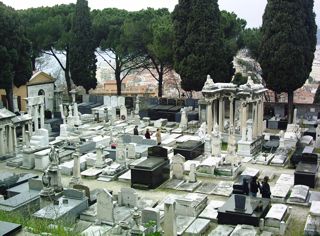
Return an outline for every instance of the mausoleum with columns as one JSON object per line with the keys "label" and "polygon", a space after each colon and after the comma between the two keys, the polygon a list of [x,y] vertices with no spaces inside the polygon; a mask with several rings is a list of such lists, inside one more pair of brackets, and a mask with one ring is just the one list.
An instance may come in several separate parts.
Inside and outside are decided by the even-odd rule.
{"label": "mausoleum with columns", "polygon": [[[202,91],[204,98],[202,104],[206,104],[206,113],[207,133],[211,135],[214,124],[218,124],[221,135],[227,137],[230,132],[230,129],[238,135],[236,135],[238,142],[238,155],[252,155],[255,151],[256,146],[259,144],[263,133],[263,94],[267,89],[261,84],[255,84],[249,76],[247,83],[239,86],[232,83],[214,83],[210,76],[208,75],[207,79]],[[199,114],[204,114],[201,110]],[[201,116],[200,119],[204,120]]]}

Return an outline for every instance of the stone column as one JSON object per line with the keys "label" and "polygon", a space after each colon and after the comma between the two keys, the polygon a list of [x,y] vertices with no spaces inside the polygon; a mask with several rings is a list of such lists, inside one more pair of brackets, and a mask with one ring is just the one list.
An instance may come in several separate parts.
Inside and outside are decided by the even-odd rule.
{"label": "stone column", "polygon": [[253,141],[253,134],[252,121],[250,118],[247,122],[247,139],[249,142]]}
{"label": "stone column", "polygon": [[242,141],[246,141],[247,140],[246,135],[247,129],[246,131],[247,127],[247,106],[246,108],[247,104],[244,102],[242,102],[241,105],[241,127]]}
{"label": "stone column", "polygon": [[291,123],[296,124],[297,124],[297,108],[295,108],[293,114],[293,122]]}
{"label": "stone column", "polygon": [[234,127],[234,110],[233,112],[234,108],[234,98],[232,97],[229,98],[230,104],[229,119],[230,123],[229,127],[232,127],[230,126]]}
{"label": "stone column", "polygon": [[35,133],[39,128],[38,120],[39,116],[38,111],[38,107],[36,106],[34,110],[34,121]]}
{"label": "stone column", "polygon": [[222,134],[223,130],[223,126],[224,128],[223,121],[224,123],[223,118],[223,112],[224,106],[223,108],[224,102],[223,104],[223,99],[221,96],[219,99],[219,130]]}
{"label": "stone column", "polygon": [[15,153],[16,151],[16,149],[18,145],[17,142],[16,128],[15,124],[12,128],[13,130],[13,149]]}
{"label": "stone column", "polygon": [[40,107],[40,129],[43,129],[44,127],[44,104],[41,104]]}
{"label": "stone column", "polygon": [[263,122],[264,116],[264,103],[262,98],[261,97],[260,104],[260,112],[261,110],[260,115],[260,125],[261,123],[260,127],[261,127],[260,135],[262,135],[264,131],[264,120]]}
{"label": "stone column", "polygon": [[81,184],[82,183],[81,179],[80,168],[80,156],[78,151],[77,151],[72,155],[74,159],[73,174],[73,175],[70,181],[69,186],[72,187],[77,184]]}
{"label": "stone column", "polygon": [[13,152],[13,130],[11,125],[7,125],[6,129],[8,130],[8,134],[7,138],[8,152],[11,153]]}
{"label": "stone column", "polygon": [[2,155],[6,154],[4,142],[4,127],[2,127],[4,126],[0,127],[0,155]]}
{"label": "stone column", "polygon": [[32,121],[29,121],[27,125],[28,125],[28,131],[31,136],[33,132]]}
{"label": "stone column", "polygon": [[207,108],[207,133],[210,134],[211,134],[213,126],[212,121],[213,121],[212,118],[212,101],[210,101],[212,100],[208,101]]}
{"label": "stone column", "polygon": [[253,117],[252,116],[253,124],[253,132],[252,136],[254,140],[255,139],[257,135],[258,123],[258,106],[257,102],[254,102],[253,105],[253,115],[252,113]]}
{"label": "stone column", "polygon": [[257,120],[258,126],[258,130],[257,135],[260,136],[262,135],[263,129],[263,113],[262,102],[260,99],[258,102],[258,122]]}
{"label": "stone column", "polygon": [[176,236],[177,234],[176,218],[175,211],[176,203],[174,199],[169,199],[165,201],[164,206],[164,224],[163,228],[164,232],[164,236]]}
{"label": "stone column", "polygon": [[217,122],[218,124],[217,115],[217,100],[213,100],[213,124],[214,126]]}
{"label": "stone column", "polygon": [[63,124],[66,124],[66,121],[64,111],[63,104],[61,104],[59,105],[61,117],[63,121]]}
{"label": "stone column", "polygon": [[44,104],[41,104],[40,107],[40,127],[41,129],[44,128],[44,119],[45,115],[44,110]]}
{"label": "stone column", "polygon": [[75,123],[76,125],[80,125],[80,119],[78,109],[77,103],[74,103],[73,106],[75,121]]}
{"label": "stone column", "polygon": [[26,141],[25,132],[26,132],[25,125],[26,124],[22,124],[22,139],[23,145],[21,146],[24,146]]}

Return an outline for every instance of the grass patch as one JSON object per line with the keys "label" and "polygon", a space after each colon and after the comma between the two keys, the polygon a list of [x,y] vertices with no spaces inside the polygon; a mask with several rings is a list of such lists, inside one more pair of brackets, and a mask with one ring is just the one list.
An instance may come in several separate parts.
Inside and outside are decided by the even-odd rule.
{"label": "grass patch", "polygon": [[320,154],[320,148],[315,148],[314,151],[315,153]]}
{"label": "grass patch", "polygon": [[3,211],[0,210],[0,221],[10,222],[13,223],[20,224],[24,227],[28,229],[31,233],[38,234],[45,232],[49,233],[53,235],[70,236],[78,236],[81,234],[79,233],[67,230],[67,228],[72,229],[74,228],[73,225],[65,222],[55,222],[53,223],[57,226],[56,227],[52,227],[53,222],[51,221],[46,220],[38,219],[31,217],[31,214],[27,214],[23,215],[22,214]]}
{"label": "grass patch", "polygon": [[299,236],[304,235],[304,222],[299,221],[298,219],[292,218],[291,219],[289,223],[289,227],[288,225],[285,235],[286,236]]}

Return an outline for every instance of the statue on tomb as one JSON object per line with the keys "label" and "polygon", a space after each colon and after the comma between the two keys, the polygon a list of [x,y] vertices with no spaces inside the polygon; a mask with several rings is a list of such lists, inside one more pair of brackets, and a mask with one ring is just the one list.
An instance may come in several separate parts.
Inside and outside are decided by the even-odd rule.
{"label": "statue on tomb", "polygon": [[57,152],[54,146],[51,146],[51,149],[49,155],[50,164],[53,165],[58,165],[59,163],[59,155],[58,150]]}
{"label": "statue on tomb", "polygon": [[214,85],[214,83],[210,75],[207,75],[207,78],[205,83],[203,89],[212,89]]}
{"label": "statue on tomb", "polygon": [[47,170],[43,173],[42,180],[43,186],[46,188],[50,188],[51,186],[51,176],[48,175],[48,171]]}
{"label": "statue on tomb", "polygon": [[233,125],[231,125],[229,130],[228,145],[228,150],[227,148],[228,154],[229,154],[234,156],[236,152],[236,141],[234,129]]}
{"label": "statue on tomb", "polygon": [[206,128],[206,122],[203,122],[200,127],[196,132],[196,134],[202,141],[203,142],[205,141],[206,135],[207,126]]}
{"label": "statue on tomb", "polygon": [[214,128],[211,135],[211,147],[212,145],[211,152],[212,156],[216,157],[220,157],[221,155],[221,137],[219,129],[219,125],[216,123],[215,122]]}

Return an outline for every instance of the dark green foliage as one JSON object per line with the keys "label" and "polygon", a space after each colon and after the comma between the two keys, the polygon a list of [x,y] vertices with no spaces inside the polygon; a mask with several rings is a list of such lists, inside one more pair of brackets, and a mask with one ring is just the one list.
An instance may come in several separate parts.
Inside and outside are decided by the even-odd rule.
{"label": "dark green foliage", "polygon": [[87,92],[91,89],[96,87],[97,83],[96,76],[96,63],[95,48],[96,48],[90,15],[90,11],[86,0],[77,0],[73,22],[71,31],[72,35],[71,37],[70,52],[70,67],[71,77],[76,86],[83,86]]}
{"label": "dark green foliage", "polygon": [[[203,1],[191,0],[180,0],[173,13],[174,37],[174,68],[180,75],[182,80],[181,84],[183,89],[187,91],[200,91],[202,88],[208,74],[210,74],[215,82],[229,82],[233,73],[231,51],[233,52],[230,41],[226,41],[231,45],[227,45],[223,43],[224,35],[221,24],[221,16],[218,5],[216,0],[207,0]],[[226,26],[226,34],[229,33]]]}
{"label": "dark green foliage", "polygon": [[[67,85],[69,92],[71,89],[71,81],[69,71],[70,71],[69,64],[69,51],[71,24],[75,6],[73,3],[68,5],[56,5],[52,7],[48,7],[32,8],[20,11],[19,12],[23,22],[24,27],[26,28],[27,36],[32,42],[32,51],[33,67],[35,71],[35,59],[43,53],[53,56],[57,61],[64,72]],[[66,64],[62,63],[57,55],[59,53],[63,53],[66,57]]]}
{"label": "dark green foliage", "polygon": [[259,28],[250,28],[248,29],[244,29],[241,34],[238,43],[239,41],[239,45],[241,48],[245,48],[249,50],[249,53],[251,57],[257,60],[259,57],[259,53],[260,53],[259,49],[261,42],[261,29]]}
{"label": "dark green foliage", "polygon": [[236,73],[234,76],[233,81],[232,79],[232,83],[237,85],[238,86],[243,85],[241,84],[246,84],[248,79],[248,78],[244,76],[240,73]]}
{"label": "dark green foliage", "polygon": [[13,84],[18,87],[27,83],[30,78],[32,74],[32,70],[30,56],[30,42],[26,39],[19,17],[13,9],[6,6],[0,2],[0,62],[0,88],[5,89],[8,103],[8,109],[13,111]]}
{"label": "dark green foliage", "polygon": [[[126,10],[112,9],[103,9],[102,11],[98,10],[93,11],[93,26],[95,34],[95,39],[100,48],[108,57],[105,56],[98,51],[99,54],[104,60],[114,71],[117,84],[117,94],[121,96],[121,86],[122,82],[131,71],[141,67],[140,57],[141,59],[140,51],[135,48],[139,48],[142,42],[140,36],[144,35],[144,32],[139,31],[135,31],[133,23],[128,18],[130,14]],[[114,60],[115,65],[111,63],[110,59]]]}
{"label": "dark green foliage", "polygon": [[291,120],[293,97],[293,91],[301,87],[308,78],[310,73],[314,56],[316,41],[316,33],[315,16],[313,12],[313,0],[269,0],[263,17],[261,49],[260,52],[259,61],[263,71],[263,77],[268,88],[278,93],[284,92],[288,92],[288,97],[289,123]]}
{"label": "dark green foliage", "polygon": [[173,32],[171,16],[167,9],[162,9],[156,10],[150,8],[134,13],[129,21],[126,21],[126,38],[131,38],[133,49],[136,53],[141,56],[142,68],[147,69],[150,73],[158,82],[158,97],[162,97],[162,87],[164,75],[172,69],[173,63],[173,53],[172,46]]}

